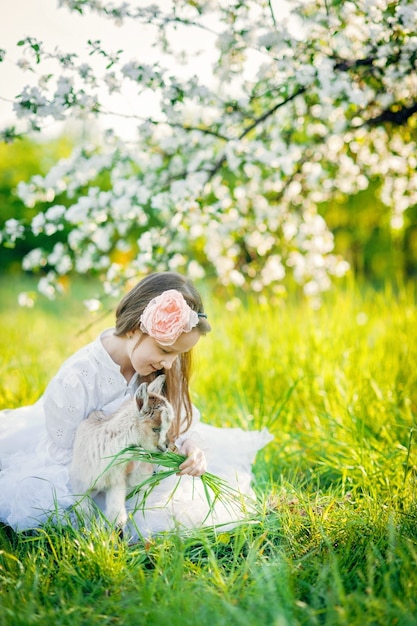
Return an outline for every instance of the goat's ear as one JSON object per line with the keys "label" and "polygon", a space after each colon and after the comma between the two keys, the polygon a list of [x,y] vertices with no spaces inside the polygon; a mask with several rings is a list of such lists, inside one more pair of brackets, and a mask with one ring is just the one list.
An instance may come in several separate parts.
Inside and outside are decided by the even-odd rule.
{"label": "goat's ear", "polygon": [[142,383],[137,390],[135,396],[136,402],[138,408],[140,412],[144,407],[146,407],[148,400],[148,387],[147,383]]}
{"label": "goat's ear", "polygon": [[157,377],[149,384],[148,391],[156,394],[161,395],[162,391],[165,381],[165,375],[160,375]]}

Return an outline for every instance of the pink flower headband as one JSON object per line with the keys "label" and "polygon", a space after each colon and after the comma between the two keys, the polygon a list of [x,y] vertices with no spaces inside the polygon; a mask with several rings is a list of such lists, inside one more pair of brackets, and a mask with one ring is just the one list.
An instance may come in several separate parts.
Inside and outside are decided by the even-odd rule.
{"label": "pink flower headband", "polygon": [[146,306],[140,319],[140,330],[148,334],[160,344],[164,346],[170,346],[175,343],[181,334],[189,332],[199,323],[199,317],[207,317],[205,314],[196,312],[191,309],[180,292],[171,288],[152,299]]}

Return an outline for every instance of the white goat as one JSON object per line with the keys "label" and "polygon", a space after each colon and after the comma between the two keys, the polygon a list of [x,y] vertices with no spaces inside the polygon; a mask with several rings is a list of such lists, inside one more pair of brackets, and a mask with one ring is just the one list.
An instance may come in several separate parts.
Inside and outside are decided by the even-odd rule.
{"label": "white goat", "polygon": [[[79,496],[104,491],[106,496],[105,516],[121,530],[127,522],[126,497],[128,486],[136,486],[152,473],[153,468],[149,463],[138,462],[120,463],[116,461],[109,467],[113,457],[129,446],[136,445],[148,451],[166,451],[168,446],[168,432],[174,417],[173,408],[166,398],[160,395],[166,377],[161,375],[149,384],[141,383],[134,397],[125,402],[114,414],[107,415],[100,411],[95,411],[79,424],[76,433],[70,474],[73,491]],[[81,502],[88,509],[89,498],[82,497]]]}

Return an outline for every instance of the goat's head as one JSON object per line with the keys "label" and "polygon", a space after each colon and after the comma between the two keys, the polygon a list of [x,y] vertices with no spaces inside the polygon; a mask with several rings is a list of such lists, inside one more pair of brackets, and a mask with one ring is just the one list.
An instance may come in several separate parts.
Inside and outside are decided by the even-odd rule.
{"label": "goat's head", "polygon": [[172,406],[166,398],[161,393],[165,380],[165,375],[160,375],[148,385],[147,383],[142,383],[137,390],[135,397],[138,410],[138,414],[137,418],[141,437],[140,445],[146,450],[155,451],[159,450],[165,452],[169,446],[168,432],[174,418],[174,412]]}

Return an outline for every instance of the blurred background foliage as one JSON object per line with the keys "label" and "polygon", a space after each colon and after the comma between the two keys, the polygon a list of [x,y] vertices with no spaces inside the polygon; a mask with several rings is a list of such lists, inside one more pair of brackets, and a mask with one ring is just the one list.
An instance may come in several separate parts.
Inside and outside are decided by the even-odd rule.
{"label": "blurred background foliage", "polygon": [[[71,152],[74,141],[68,136],[64,135],[56,139],[46,142],[35,141],[27,138],[20,139],[11,144],[0,143],[0,228],[2,228],[7,220],[12,218],[19,219],[25,218],[30,220],[39,212],[38,207],[32,209],[24,204],[17,194],[16,189],[19,182],[28,180],[33,176],[39,174],[45,174],[59,159],[67,157]],[[20,272],[22,258],[33,248],[43,244],[48,245],[47,237],[43,235],[35,237],[29,229],[24,240],[17,240],[15,247],[0,246],[1,272]],[[49,203],[44,203],[43,210],[47,210]],[[58,241],[54,235],[54,242]],[[51,249],[54,244],[50,243]]]}
{"label": "blurred background foliage", "polygon": [[[395,229],[391,222],[391,212],[378,198],[378,187],[382,182],[374,179],[367,189],[353,196],[340,196],[330,202],[320,206],[319,211],[327,223],[335,238],[335,253],[340,254],[349,262],[355,278],[368,281],[377,287],[386,283],[401,284],[417,276],[417,205],[406,211],[403,227]],[[78,140],[68,133],[52,140],[41,142],[25,138],[10,144],[0,144],[0,230],[9,218],[30,220],[40,210],[46,211],[53,204],[62,204],[66,206],[76,202],[78,198],[55,197],[53,202],[45,202],[33,208],[26,206],[15,192],[19,181],[28,181],[33,175],[44,175],[59,159],[68,157]],[[60,231],[49,238],[46,234],[35,235],[28,230],[25,239],[16,241],[15,247],[0,246],[1,273],[21,273],[21,259],[34,247],[41,246],[50,251],[57,241],[64,240],[66,232]],[[101,186],[106,187],[106,180],[101,180]]]}

